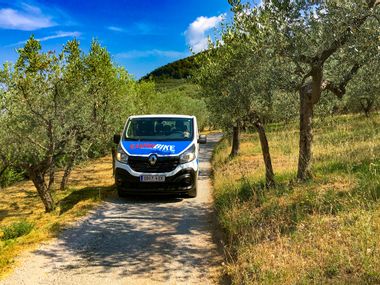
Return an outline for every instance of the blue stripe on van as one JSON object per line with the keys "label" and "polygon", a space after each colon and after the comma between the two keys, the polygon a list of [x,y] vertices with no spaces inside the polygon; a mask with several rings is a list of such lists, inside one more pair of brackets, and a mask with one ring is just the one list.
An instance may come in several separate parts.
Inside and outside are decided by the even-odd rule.
{"label": "blue stripe on van", "polygon": [[160,155],[178,155],[186,149],[192,144],[192,141],[131,141],[123,140],[121,143],[126,151],[131,155],[146,155],[154,153]]}

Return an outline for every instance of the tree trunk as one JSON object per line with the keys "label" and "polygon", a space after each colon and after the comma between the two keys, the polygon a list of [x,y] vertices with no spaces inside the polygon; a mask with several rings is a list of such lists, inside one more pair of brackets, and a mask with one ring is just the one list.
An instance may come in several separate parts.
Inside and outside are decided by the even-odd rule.
{"label": "tree trunk", "polygon": [[[8,165],[5,165],[0,171],[0,180],[2,175],[3,177],[3,175],[5,171],[6,169],[7,171]],[[1,182],[0,184],[0,191],[1,189]]]}
{"label": "tree trunk", "polygon": [[33,171],[32,169],[29,173],[30,177],[33,182],[42,201],[45,207],[45,212],[47,213],[52,212],[55,208],[55,204],[53,199],[51,195],[50,189],[46,186],[45,180],[44,173],[40,173],[39,171]]}
{"label": "tree trunk", "polygon": [[312,144],[313,140],[312,127],[313,113],[314,105],[318,103],[320,99],[322,90],[323,70],[323,65],[317,64],[312,67],[312,80],[300,88],[300,130],[299,153],[298,169],[297,178],[302,181],[305,181],[312,177],[311,169],[312,153]]}
{"label": "tree trunk", "polygon": [[55,166],[52,166],[49,171],[49,177],[48,188],[50,189],[54,189],[55,181]]}
{"label": "tree trunk", "polygon": [[232,142],[232,147],[230,155],[230,157],[234,157],[238,154],[240,146],[240,126],[238,123],[237,125],[233,127]]}
{"label": "tree trunk", "polygon": [[367,118],[369,118],[370,113],[374,102],[372,102],[374,101],[368,98],[362,98],[360,101],[361,106],[364,113]]}
{"label": "tree trunk", "polygon": [[116,159],[117,151],[115,146],[114,146],[111,148],[112,158],[113,173],[113,177],[115,177],[115,167]]}
{"label": "tree trunk", "polygon": [[74,159],[70,158],[70,159],[66,167],[65,168],[63,176],[61,181],[60,188],[61,191],[65,190],[67,186],[69,178],[71,174],[74,164]]}
{"label": "tree trunk", "polygon": [[9,165],[5,165],[0,171],[0,179],[1,177],[6,170],[7,170],[8,166]]}
{"label": "tree trunk", "polygon": [[262,151],[266,172],[266,187],[269,188],[275,186],[274,175],[274,173],[271,160],[270,151],[268,142],[264,127],[260,121],[255,121],[255,126],[258,132]]}
{"label": "tree trunk", "polygon": [[[0,170],[0,178],[1,178],[5,171],[8,169],[9,165],[7,162],[6,158],[4,157],[6,156],[2,157],[2,166]],[[0,183],[0,185],[0,191],[2,188]]]}
{"label": "tree trunk", "polygon": [[301,89],[300,94],[300,129],[299,152],[298,169],[297,178],[304,181],[311,178],[311,170],[312,148],[312,144],[313,138],[312,129],[313,109],[314,105],[310,95],[304,90],[306,89]]}

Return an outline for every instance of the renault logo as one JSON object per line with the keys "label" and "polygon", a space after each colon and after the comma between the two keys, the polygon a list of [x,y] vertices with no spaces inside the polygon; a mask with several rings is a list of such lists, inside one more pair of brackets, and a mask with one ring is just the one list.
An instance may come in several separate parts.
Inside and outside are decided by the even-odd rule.
{"label": "renault logo", "polygon": [[154,155],[149,156],[149,159],[148,160],[151,166],[154,166],[156,163],[158,159],[157,155],[153,154]]}

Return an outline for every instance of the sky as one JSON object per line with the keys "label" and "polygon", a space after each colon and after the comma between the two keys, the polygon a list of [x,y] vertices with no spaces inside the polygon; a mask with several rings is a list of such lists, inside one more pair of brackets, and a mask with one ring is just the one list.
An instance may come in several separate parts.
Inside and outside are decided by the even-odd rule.
{"label": "sky", "polygon": [[191,55],[191,51],[196,53],[206,48],[209,35],[213,35],[216,27],[229,15],[230,8],[227,0],[134,0],[105,1],[101,0],[76,1],[72,0],[0,1],[0,64],[9,61],[14,62],[17,58],[17,48],[22,47],[25,42],[32,34],[41,41],[43,50],[59,52],[68,40],[76,38],[80,41],[82,49],[87,52],[91,42],[95,38],[109,50],[115,63],[123,66],[137,79],[158,67],[181,58]]}

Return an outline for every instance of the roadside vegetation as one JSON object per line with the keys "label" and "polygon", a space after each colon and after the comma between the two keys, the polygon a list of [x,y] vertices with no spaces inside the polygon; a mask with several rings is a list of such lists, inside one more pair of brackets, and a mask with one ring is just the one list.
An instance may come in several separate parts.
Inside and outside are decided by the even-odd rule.
{"label": "roadside vegetation", "polygon": [[[0,191],[0,277],[4,277],[17,263],[15,257],[24,251],[34,249],[39,243],[54,237],[63,229],[73,225],[79,219],[85,215],[108,196],[113,194],[112,160],[110,156],[90,161],[74,168],[71,177],[70,182],[68,187],[61,191],[54,191],[52,194],[57,205],[54,211],[46,214],[44,207],[39,198],[31,181],[22,181],[15,184]],[[61,179],[64,171],[58,171],[56,175],[56,179]]]}
{"label": "roadside vegetation", "polygon": [[220,28],[216,34],[217,41],[210,43],[210,50],[197,58],[200,68],[194,75],[210,113],[210,121],[224,130],[226,136],[215,152],[213,161],[214,169],[215,203],[220,223],[226,234],[226,254],[228,262],[225,269],[236,284],[380,284],[380,246],[379,210],[380,180],[379,176],[380,146],[379,103],[380,99],[379,78],[380,56],[378,43],[380,36],[380,0],[350,1],[262,1],[259,6],[256,1],[230,0],[234,19]]}
{"label": "roadside vegetation", "polygon": [[247,132],[242,135],[240,154],[233,158],[229,156],[229,144],[228,139],[223,140],[215,150],[213,162],[214,173],[215,203],[220,223],[226,234],[226,255],[228,261],[224,268],[235,284],[380,284],[380,115],[378,112],[369,118],[359,115],[348,115],[329,117],[315,122],[314,171],[314,180],[303,183],[296,181],[297,163],[298,136],[297,124],[293,123],[287,125],[277,124],[268,125],[267,134],[270,142],[273,166],[276,171],[276,188],[265,189],[264,166],[260,158],[261,154],[259,139],[256,133]]}
{"label": "roadside vegetation", "polygon": [[[260,5],[256,5],[254,1],[229,0],[234,16],[232,23],[224,25],[219,31],[219,40],[210,44],[210,51],[199,56],[200,71],[195,74],[195,79],[202,89],[202,94],[211,113],[211,119],[232,134],[232,145],[231,156],[237,155],[239,151],[241,131],[250,126],[254,126],[260,135],[263,158],[266,166],[267,186],[274,185],[274,172],[271,165],[270,151],[265,132],[265,122],[281,122],[281,113],[288,113],[299,117],[299,145],[297,178],[301,181],[306,181],[312,178],[313,119],[319,108],[326,112],[339,113],[336,101],[344,99],[350,94],[355,96],[354,100],[360,101],[364,110],[379,100],[377,71],[379,66],[380,56],[377,43],[380,36],[379,25],[380,2],[376,0],[359,1],[265,1]],[[298,106],[297,114],[286,106]],[[371,79],[362,80],[364,74],[372,75]],[[295,102],[294,95],[298,97]]]}

